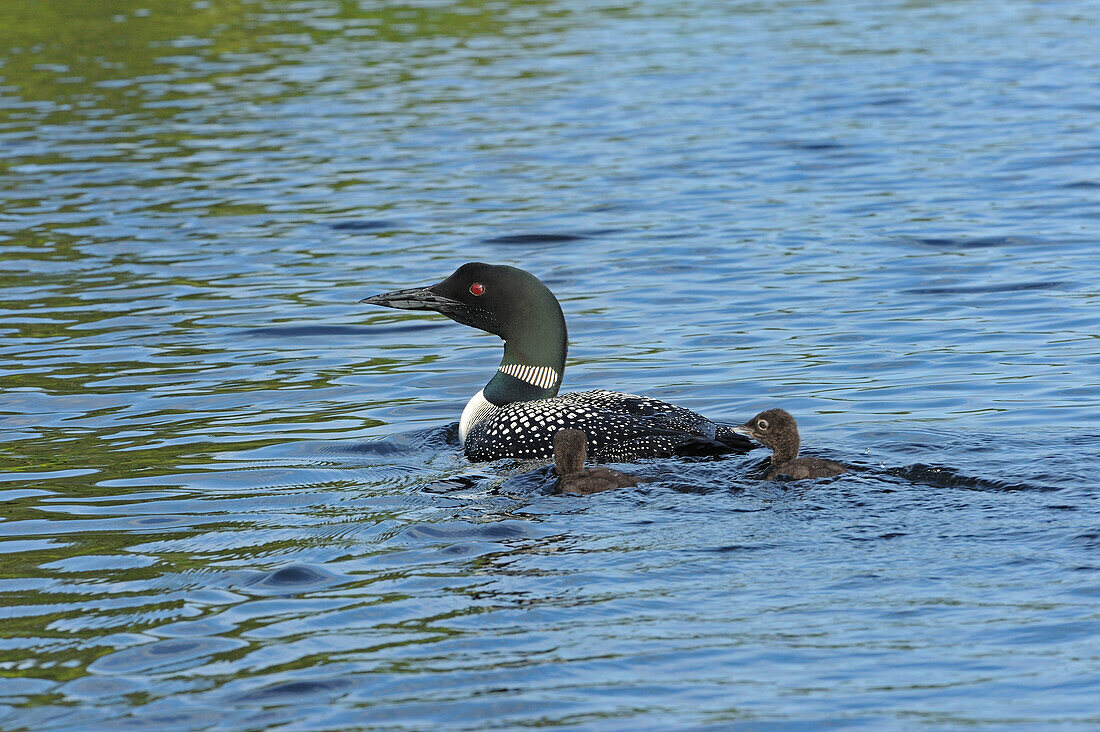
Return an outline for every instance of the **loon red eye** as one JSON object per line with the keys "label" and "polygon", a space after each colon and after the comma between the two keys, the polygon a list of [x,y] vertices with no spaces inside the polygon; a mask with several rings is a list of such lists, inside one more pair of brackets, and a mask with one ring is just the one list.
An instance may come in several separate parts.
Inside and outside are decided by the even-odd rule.
{"label": "loon red eye", "polygon": [[476,296],[481,296],[485,292],[485,288],[482,284],[478,282],[474,282],[469,289],[470,293]]}

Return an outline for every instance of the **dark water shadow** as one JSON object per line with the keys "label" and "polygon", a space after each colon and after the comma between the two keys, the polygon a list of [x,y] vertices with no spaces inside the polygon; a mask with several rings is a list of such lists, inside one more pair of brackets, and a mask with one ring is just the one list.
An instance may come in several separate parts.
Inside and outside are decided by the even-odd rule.
{"label": "dark water shadow", "polygon": [[296,698],[341,692],[356,685],[360,682],[347,678],[329,678],[286,681],[274,684],[258,689],[239,694],[233,698],[237,701],[264,701],[283,700],[292,701]]}
{"label": "dark water shadow", "polygon": [[1068,283],[1061,281],[1046,281],[1044,282],[1027,282],[1005,283],[986,285],[950,287],[931,287],[907,289],[901,292],[908,294],[930,295],[951,294],[975,294],[1040,290],[1054,290],[1064,288]]}
{"label": "dark water shadow", "polygon": [[999,237],[992,236],[990,237],[966,238],[934,237],[920,237],[899,239],[904,243],[944,250],[958,250],[981,249],[1001,247],[1008,247],[1029,246],[1042,244],[1042,241],[1034,237],[1010,236]]}
{"label": "dark water shadow", "polygon": [[395,223],[388,220],[352,220],[350,221],[337,222],[329,225],[332,230],[341,231],[375,231],[395,228]]}
{"label": "dark water shadow", "polygon": [[1059,490],[1055,487],[1035,483],[1021,482],[999,479],[980,478],[965,475],[953,468],[918,463],[910,466],[888,468],[883,471],[886,475],[902,479],[908,482],[942,488],[957,488],[966,490],[1004,492],[1028,491],[1051,492]]}
{"label": "dark water shadow", "polygon": [[270,595],[293,595],[317,590],[341,584],[348,579],[321,568],[304,564],[292,564],[272,571],[248,573],[238,587],[242,590],[251,594]]}
{"label": "dark water shadow", "polygon": [[553,466],[548,464],[507,478],[500,487],[501,491],[509,494],[533,496],[538,495],[551,495],[557,493],[555,488],[558,477]]}
{"label": "dark water shadow", "polygon": [[587,239],[587,235],[575,234],[530,233],[526,234],[505,235],[486,238],[481,241],[485,244],[522,245],[549,244],[555,244],[579,241]]}
{"label": "dark water shadow", "polygon": [[129,647],[101,657],[89,665],[88,670],[100,674],[142,674],[159,673],[191,667],[200,660],[236,651],[246,646],[246,642],[240,640],[220,637],[198,637],[194,638],[170,639]]}
{"label": "dark water shadow", "polygon": [[769,144],[780,149],[815,152],[824,151],[834,151],[846,149],[850,147],[844,143],[833,140],[788,139],[774,141]]}
{"label": "dark water shadow", "polygon": [[416,455],[427,452],[434,453],[446,448],[459,448],[458,421],[442,426],[436,426],[389,435],[381,439],[340,444],[332,447],[332,451],[358,455],[370,455],[391,457]]}
{"label": "dark water shadow", "polygon": [[358,337],[375,332],[379,328],[375,326],[301,324],[303,325],[272,326],[242,329],[239,334],[250,336],[272,336],[281,338],[343,336],[354,336]]}

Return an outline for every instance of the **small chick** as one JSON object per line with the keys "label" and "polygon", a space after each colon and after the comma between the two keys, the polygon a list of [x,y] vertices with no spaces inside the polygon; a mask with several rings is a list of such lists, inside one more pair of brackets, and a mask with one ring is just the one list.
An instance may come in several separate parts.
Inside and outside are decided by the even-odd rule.
{"label": "small chick", "polygon": [[584,468],[587,449],[586,435],[581,431],[572,429],[563,429],[554,434],[554,452],[557,472],[559,476],[556,492],[581,495],[587,495],[607,490],[637,485],[637,480],[632,476],[604,467]]}
{"label": "small chick", "polygon": [[795,480],[836,476],[846,471],[846,465],[833,461],[808,457],[798,458],[800,439],[795,419],[783,409],[774,408],[761,412],[741,426],[732,428],[735,432],[748,436],[774,451],[771,460],[772,466],[764,477],[768,480],[773,480],[782,475],[786,475]]}

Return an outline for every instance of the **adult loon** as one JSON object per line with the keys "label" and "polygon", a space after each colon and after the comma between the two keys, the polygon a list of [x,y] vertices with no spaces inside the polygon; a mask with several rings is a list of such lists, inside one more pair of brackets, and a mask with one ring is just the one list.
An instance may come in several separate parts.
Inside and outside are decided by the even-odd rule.
{"label": "adult loon", "polygon": [[436,311],[458,322],[499,336],[505,344],[503,359],[492,379],[465,405],[459,425],[459,438],[471,462],[507,458],[541,460],[553,459],[553,435],[561,429],[578,429],[586,434],[592,459],[601,462],[620,462],[679,454],[711,454],[752,449],[753,443],[732,430],[731,426],[717,424],[687,409],[647,397],[602,390],[558,395],[566,360],[567,345],[566,324],[558,300],[541,281],[523,269],[475,262],[464,264],[442,282],[426,287],[405,289],[364,298],[361,302],[399,309]]}
{"label": "adult loon", "polygon": [[783,474],[797,480],[812,478],[831,477],[846,472],[846,466],[835,461],[806,457],[798,458],[800,439],[796,423],[792,415],[783,409],[773,408],[760,413],[742,425],[732,428],[737,432],[751,437],[764,445],[773,449],[771,467],[765,476],[765,480],[774,480]]}

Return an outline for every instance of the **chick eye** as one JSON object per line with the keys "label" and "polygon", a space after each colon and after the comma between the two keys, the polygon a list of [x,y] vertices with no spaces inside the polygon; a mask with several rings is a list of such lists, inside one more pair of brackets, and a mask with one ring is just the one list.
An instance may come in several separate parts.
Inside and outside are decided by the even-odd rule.
{"label": "chick eye", "polygon": [[762,431],[766,431],[770,425],[767,420],[762,419],[757,421],[757,428]]}
{"label": "chick eye", "polygon": [[475,282],[470,285],[469,292],[475,296],[481,296],[485,291],[485,286],[478,282]]}

